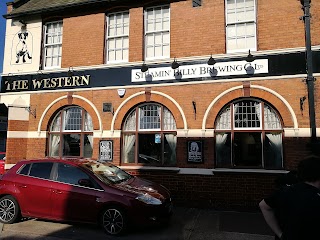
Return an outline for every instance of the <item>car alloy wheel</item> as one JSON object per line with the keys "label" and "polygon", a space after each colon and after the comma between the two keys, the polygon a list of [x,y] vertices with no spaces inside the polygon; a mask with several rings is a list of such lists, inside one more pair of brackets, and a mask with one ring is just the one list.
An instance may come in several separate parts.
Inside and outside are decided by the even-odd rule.
{"label": "car alloy wheel", "polygon": [[108,234],[113,235],[118,235],[123,233],[125,229],[126,226],[125,217],[121,210],[120,210],[116,208],[108,208],[103,212],[102,219],[102,225],[104,229]]}
{"label": "car alloy wheel", "polygon": [[11,196],[5,196],[0,199],[0,222],[5,223],[13,223],[17,221],[20,215],[20,209],[18,204],[16,200]]}

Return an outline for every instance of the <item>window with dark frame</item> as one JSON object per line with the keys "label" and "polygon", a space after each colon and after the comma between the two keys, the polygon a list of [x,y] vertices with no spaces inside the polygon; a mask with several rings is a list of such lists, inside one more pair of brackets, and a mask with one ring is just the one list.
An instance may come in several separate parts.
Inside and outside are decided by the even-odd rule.
{"label": "window with dark frame", "polygon": [[244,99],[229,104],[220,111],[215,124],[216,167],[225,168],[252,168],[275,169],[283,169],[283,156],[282,145],[283,131],[281,119],[278,114],[271,106],[264,102],[256,99]]}
{"label": "window with dark frame", "polygon": [[177,142],[176,133],[176,123],[172,114],[167,108],[161,105],[153,103],[145,104],[135,107],[127,116],[124,122],[122,133],[122,163],[127,164],[138,164],[164,166],[172,166],[176,164],[176,146]]}
{"label": "window with dark frame", "polygon": [[50,126],[49,135],[49,151],[48,155],[51,157],[78,157],[91,158],[93,150],[93,128],[91,116],[82,108],[77,106],[70,106],[72,107],[67,107],[58,112],[54,118]]}

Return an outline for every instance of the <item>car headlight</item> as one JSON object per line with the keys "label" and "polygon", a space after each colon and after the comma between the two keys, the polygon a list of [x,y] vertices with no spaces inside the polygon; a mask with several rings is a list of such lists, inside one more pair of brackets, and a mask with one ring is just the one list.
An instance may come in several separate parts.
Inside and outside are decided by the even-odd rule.
{"label": "car headlight", "polygon": [[146,193],[144,194],[142,194],[136,197],[136,199],[143,202],[147,204],[154,205],[160,205],[163,203],[160,200]]}

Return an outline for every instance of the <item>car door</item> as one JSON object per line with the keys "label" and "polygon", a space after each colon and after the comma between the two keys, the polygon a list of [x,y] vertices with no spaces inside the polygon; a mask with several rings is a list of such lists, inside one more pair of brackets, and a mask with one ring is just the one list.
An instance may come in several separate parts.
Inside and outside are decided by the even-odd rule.
{"label": "car door", "polygon": [[50,179],[53,163],[51,162],[40,162],[36,163],[26,164],[17,175],[16,182],[17,193],[19,202],[22,212],[29,216],[41,218],[50,218],[51,208],[50,200],[52,192],[51,191],[51,186],[52,182]]}
{"label": "car door", "polygon": [[[93,222],[97,220],[97,216],[101,202],[100,204],[97,200],[104,194],[104,190],[86,173],[78,167],[65,163],[57,163],[55,167],[56,169],[55,183],[52,186],[53,193],[52,198],[52,214],[56,219],[61,220],[82,221],[89,222]],[[81,186],[79,182],[80,179],[86,179],[86,182],[90,182],[92,186]]]}

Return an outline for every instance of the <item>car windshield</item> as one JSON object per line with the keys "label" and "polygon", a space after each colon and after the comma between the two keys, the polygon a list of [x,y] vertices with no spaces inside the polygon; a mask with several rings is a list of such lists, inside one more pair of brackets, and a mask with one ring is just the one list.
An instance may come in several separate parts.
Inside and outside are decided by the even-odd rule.
{"label": "car windshield", "polygon": [[83,165],[87,168],[103,181],[107,180],[109,182],[114,183],[118,183],[126,181],[133,177],[128,173],[126,172],[114,165],[108,163],[98,162],[88,162]]}

